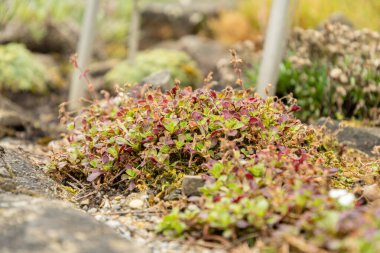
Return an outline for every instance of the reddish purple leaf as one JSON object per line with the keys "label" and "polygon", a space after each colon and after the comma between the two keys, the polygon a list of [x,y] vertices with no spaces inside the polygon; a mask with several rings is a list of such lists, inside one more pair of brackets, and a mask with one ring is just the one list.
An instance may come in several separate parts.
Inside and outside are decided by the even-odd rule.
{"label": "reddish purple leaf", "polygon": [[301,110],[301,107],[297,105],[294,105],[290,108],[290,112],[297,112]]}
{"label": "reddish purple leaf", "polygon": [[264,125],[261,120],[257,117],[251,117],[249,121],[249,124],[252,125],[256,125],[260,127],[262,129],[264,129]]}
{"label": "reddish purple leaf", "polygon": [[102,158],[102,163],[104,163],[105,164],[109,162],[109,156],[107,155],[103,155]]}
{"label": "reddish purple leaf", "polygon": [[195,111],[191,114],[192,119],[196,121],[198,121],[202,119],[203,117],[199,112]]}
{"label": "reddish purple leaf", "polygon": [[224,117],[225,120],[232,118],[233,116],[229,111],[225,110],[223,110],[222,113]]}
{"label": "reddish purple leaf", "polygon": [[247,228],[249,225],[249,223],[247,221],[243,220],[239,220],[236,222],[236,226],[241,229]]}
{"label": "reddish purple leaf", "polygon": [[215,203],[220,201],[221,200],[221,196],[219,194],[217,197],[216,195],[213,199],[214,204]]}
{"label": "reddish purple leaf", "polygon": [[246,198],[246,194],[242,194],[242,195],[237,196],[239,197],[234,198],[232,202],[235,203],[239,203],[245,196]]}
{"label": "reddish purple leaf", "polygon": [[87,181],[91,182],[93,181],[103,174],[105,173],[99,170],[93,170],[91,174],[87,177]]}
{"label": "reddish purple leaf", "polygon": [[227,133],[229,134],[226,135],[233,137],[235,137],[238,133],[238,131],[237,130],[233,130]]}
{"label": "reddish purple leaf", "polygon": [[218,130],[220,129],[213,131],[210,135],[210,137],[213,137],[222,132],[222,130]]}
{"label": "reddish purple leaf", "polygon": [[245,175],[246,179],[251,180],[255,179],[254,178],[254,176],[250,173],[246,173]]}
{"label": "reddish purple leaf", "polygon": [[150,142],[154,140],[154,137],[153,136],[149,136],[147,137],[140,143],[144,144],[148,142]]}

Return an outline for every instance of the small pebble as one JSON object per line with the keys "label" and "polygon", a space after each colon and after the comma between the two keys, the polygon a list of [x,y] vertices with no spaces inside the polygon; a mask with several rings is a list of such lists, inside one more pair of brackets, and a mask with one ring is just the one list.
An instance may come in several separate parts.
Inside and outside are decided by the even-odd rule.
{"label": "small pebble", "polygon": [[130,201],[129,206],[130,208],[135,209],[142,209],[144,205],[144,202],[143,201],[139,199],[135,199],[135,200]]}
{"label": "small pebble", "polygon": [[116,228],[120,226],[121,225],[119,221],[114,220],[110,220],[106,222],[107,225],[113,228]]}
{"label": "small pebble", "polygon": [[106,220],[104,216],[100,215],[96,215],[95,218],[96,220],[101,221],[105,221]]}
{"label": "small pebble", "polygon": [[120,210],[121,209],[121,205],[119,204],[112,204],[112,209],[116,210]]}
{"label": "small pebble", "polygon": [[88,210],[88,213],[93,214],[97,212],[98,211],[97,208],[92,208]]}
{"label": "small pebble", "polygon": [[89,205],[90,201],[88,198],[83,200],[80,202],[80,205]]}

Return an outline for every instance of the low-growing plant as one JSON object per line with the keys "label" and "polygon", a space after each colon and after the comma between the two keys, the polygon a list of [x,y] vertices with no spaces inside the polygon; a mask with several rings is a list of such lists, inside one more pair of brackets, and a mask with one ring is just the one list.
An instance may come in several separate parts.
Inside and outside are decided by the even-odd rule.
{"label": "low-growing plant", "polygon": [[105,78],[108,84],[112,84],[116,83],[123,84],[127,82],[131,83],[133,85],[142,81],[146,77],[159,71],[166,70],[170,72],[172,83],[174,79],[180,79],[183,85],[197,85],[200,80],[200,72],[195,62],[185,53],[177,50],[159,49],[152,49],[154,50],[149,50],[139,53],[136,58],[134,63],[132,63],[125,61],[117,65],[109,72],[107,74]]}
{"label": "low-growing plant", "polygon": [[20,92],[24,91],[36,93],[42,93],[47,91],[47,87],[48,77],[43,65],[43,64],[33,57],[32,53],[21,44],[11,43],[13,44],[1,45],[0,48],[0,91],[5,92]]}
{"label": "low-growing plant", "polygon": [[380,51],[379,44],[380,34],[369,30],[356,30],[341,24],[327,24],[320,30],[296,30],[290,40],[288,56],[283,65],[278,86],[280,95],[292,91],[299,101],[310,115],[304,114],[303,119],[312,116],[331,116],[337,118],[371,118],[376,120],[379,116],[378,107],[380,103],[380,86],[379,63]]}
{"label": "low-growing plant", "polygon": [[[179,187],[183,176],[201,174],[207,183],[201,190],[202,195],[197,202],[173,208],[158,227],[158,231],[170,236],[186,235],[207,240],[225,241],[223,237],[229,240],[260,242],[268,247],[277,248],[283,241],[297,248],[299,239],[318,249],[346,250],[351,249],[347,237],[352,236],[356,241],[355,233],[368,233],[365,228],[359,231],[354,227],[344,231],[336,226],[349,212],[358,213],[358,217],[374,217],[372,213],[353,208],[360,204],[353,194],[344,189],[336,190],[331,188],[336,186],[349,188],[360,179],[360,174],[377,175],[379,168],[379,161],[364,163],[360,158],[350,162],[340,154],[346,151],[340,148],[334,139],[323,132],[301,123],[293,114],[301,109],[291,97],[287,97],[288,104],[284,104],[282,99],[271,97],[265,100],[245,89],[237,91],[228,87],[219,93],[207,88],[194,90],[190,87],[182,89],[177,86],[164,93],[159,90],[146,90],[141,97],[132,97],[123,92],[112,98],[107,95],[104,100],[96,101],[84,109],[73,119],[69,119],[66,144],[52,156],[49,173],[56,179],[74,188],[113,188],[126,194],[138,190],[149,190],[162,197],[166,189]],[[352,166],[357,166],[357,173],[350,174],[350,181],[345,178]],[[375,239],[369,236],[362,243],[370,243]],[[333,240],[339,241],[339,246],[328,244]],[[368,230],[372,226],[368,220]],[[354,247],[361,247],[358,242]]]}
{"label": "low-growing plant", "polygon": [[[356,30],[345,25],[326,23],[320,30],[310,30],[296,29],[289,40],[288,51],[285,58],[281,64],[277,89],[277,95],[281,97],[292,92],[299,105],[304,109],[296,115],[305,121],[328,116],[338,119],[371,119],[373,124],[379,124],[380,86],[379,62],[380,52],[379,44],[380,34],[376,32],[367,30]],[[257,80],[258,67],[246,70],[252,84]]]}

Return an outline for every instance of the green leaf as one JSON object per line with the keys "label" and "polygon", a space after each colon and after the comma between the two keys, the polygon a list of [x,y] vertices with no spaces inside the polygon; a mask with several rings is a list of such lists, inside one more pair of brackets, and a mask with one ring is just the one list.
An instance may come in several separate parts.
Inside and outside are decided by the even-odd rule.
{"label": "green leaf", "polygon": [[176,140],[174,140],[175,144],[177,149],[181,149],[185,144],[185,142]]}
{"label": "green leaf", "polygon": [[127,140],[121,137],[117,137],[115,140],[117,143],[126,144],[128,143]]}
{"label": "green leaf", "polygon": [[254,198],[254,203],[256,208],[255,209],[256,214],[261,217],[265,216],[266,213],[269,207],[269,203],[266,198],[262,197],[264,196],[260,196],[255,199]]}
{"label": "green leaf", "polygon": [[165,119],[163,123],[164,126],[167,131],[169,131],[169,133],[173,134],[177,129],[177,127],[179,123],[179,121],[175,119]]}
{"label": "green leaf", "polygon": [[67,130],[69,130],[70,131],[75,129],[75,125],[74,122],[72,122],[67,125]]}
{"label": "green leaf", "polygon": [[233,129],[233,127],[234,127],[236,123],[236,119],[234,118],[230,119],[227,119],[225,122],[225,126],[229,129]]}
{"label": "green leaf", "polygon": [[160,148],[160,152],[166,154],[170,153],[171,150],[169,146],[167,145],[164,146]]}
{"label": "green leaf", "polygon": [[199,151],[203,151],[202,150],[204,146],[204,143],[202,142],[198,142],[200,143],[196,143],[195,148],[195,150]]}
{"label": "green leaf", "polygon": [[264,173],[265,169],[265,168],[264,164],[260,163],[252,167],[249,167],[248,170],[250,172],[256,177],[262,177]]}
{"label": "green leaf", "polygon": [[95,168],[96,168],[98,163],[96,159],[90,161],[90,165]]}
{"label": "green leaf", "polygon": [[128,176],[128,177],[132,179],[136,177],[137,176],[137,172],[135,170],[131,169],[127,169],[126,172],[126,173]]}
{"label": "green leaf", "polygon": [[218,162],[216,163],[215,163],[210,171],[210,173],[213,177],[218,178],[220,177],[221,173],[223,170],[223,164]]}
{"label": "green leaf", "polygon": [[116,159],[118,158],[118,152],[116,148],[115,147],[111,147],[107,149],[107,152],[110,154]]}
{"label": "green leaf", "polygon": [[89,131],[89,132],[91,136],[95,136],[97,133],[98,132],[96,127],[92,127]]}
{"label": "green leaf", "polygon": [[233,129],[239,129],[244,126],[246,125],[242,122],[240,121],[239,121],[237,121],[233,127]]}

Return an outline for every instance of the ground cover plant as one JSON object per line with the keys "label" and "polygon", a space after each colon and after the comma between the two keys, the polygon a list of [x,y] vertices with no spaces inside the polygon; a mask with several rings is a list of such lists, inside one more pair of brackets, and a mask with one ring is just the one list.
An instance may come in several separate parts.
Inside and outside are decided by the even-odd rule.
{"label": "ground cover plant", "polygon": [[24,92],[23,91],[35,93],[42,93],[47,91],[48,85],[47,87],[48,76],[44,68],[44,65],[35,58],[30,51],[25,48],[22,44],[10,43],[12,44],[2,45],[0,47],[0,91],[3,92]]}
{"label": "ground cover plant", "polygon": [[[225,243],[229,241],[242,242],[248,241],[252,246],[274,252],[279,247],[289,246],[292,251],[322,251],[375,252],[380,246],[376,241],[379,236],[378,209],[357,198],[350,190],[365,177],[373,178],[378,175],[379,161],[356,156],[339,146],[333,138],[318,130],[302,123],[292,115],[301,109],[291,97],[287,97],[288,104],[284,104],[281,99],[273,97],[263,100],[249,90],[243,89],[237,91],[230,88],[217,92],[206,88],[194,90],[190,87],[181,89],[178,85],[166,92],[148,89],[139,97],[131,97],[121,90],[116,97],[107,96],[102,100],[97,100],[84,109],[73,119],[67,118],[69,132],[66,137],[66,144],[52,156],[49,173],[74,191],[83,191],[90,189],[116,189],[124,194],[147,190],[162,198],[171,189],[178,188],[184,175],[202,174],[207,184],[201,189],[202,195],[196,202],[175,202],[171,213],[164,217],[157,230],[168,236],[187,236]],[[206,78],[206,86],[211,81]]]}
{"label": "ground cover plant", "polygon": [[132,63],[127,60],[119,64],[109,71],[105,77],[107,84],[114,84],[116,83],[121,84],[128,83],[135,85],[148,76],[163,70],[167,70],[170,74],[171,78],[171,83],[173,83],[174,79],[179,79],[183,85],[196,85],[200,80],[200,71],[198,68],[196,63],[192,60],[190,56],[183,52],[177,50],[161,49],[154,49],[141,52],[138,54],[134,62]]}

